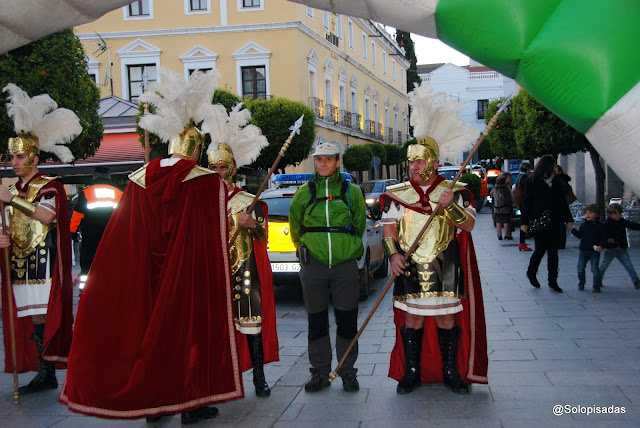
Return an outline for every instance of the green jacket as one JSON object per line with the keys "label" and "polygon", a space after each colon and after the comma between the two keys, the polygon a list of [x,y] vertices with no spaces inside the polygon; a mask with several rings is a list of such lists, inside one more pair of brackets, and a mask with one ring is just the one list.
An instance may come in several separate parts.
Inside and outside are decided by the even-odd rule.
{"label": "green jacket", "polygon": [[322,200],[312,209],[313,204],[309,205],[311,194],[308,183],[303,185],[295,194],[291,203],[289,219],[292,240],[297,248],[300,244],[304,244],[315,258],[328,266],[332,266],[348,260],[360,258],[364,251],[362,237],[366,227],[366,212],[363,194],[358,186],[350,183],[346,197],[350,197],[351,211],[351,226],[356,234],[323,231],[319,232],[307,232],[300,236],[300,223],[304,209],[304,227],[343,227],[349,225],[349,208],[340,197],[341,189],[344,178],[338,172],[334,178],[321,177],[315,172],[312,179],[316,186],[316,199],[331,195],[336,198],[329,200]]}

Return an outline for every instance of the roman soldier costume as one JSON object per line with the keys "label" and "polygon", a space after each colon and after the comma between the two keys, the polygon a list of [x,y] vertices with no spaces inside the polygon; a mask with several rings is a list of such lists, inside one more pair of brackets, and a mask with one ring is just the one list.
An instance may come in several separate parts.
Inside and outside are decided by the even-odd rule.
{"label": "roman soldier costume", "polygon": [[[216,122],[225,124],[216,130],[211,129],[212,142],[207,151],[209,167],[225,165],[229,170],[221,176],[227,183],[230,210],[229,215],[229,243],[233,284],[233,295],[234,319],[238,340],[238,351],[243,371],[253,367],[253,379],[256,395],[263,397],[270,396],[270,389],[264,375],[264,364],[278,360],[278,341],[277,337],[272,272],[266,249],[267,239],[268,212],[266,203],[259,201],[250,213],[255,223],[253,228],[241,227],[239,220],[240,213],[246,212],[254,200],[255,196],[235,186],[233,176],[237,167],[253,162],[261,149],[269,143],[257,127],[253,125],[245,126],[250,117],[249,112],[238,105],[231,112],[228,117],[225,109],[217,109],[221,119]],[[239,159],[234,158],[234,148],[237,153],[243,153]],[[230,144],[219,142],[214,141],[226,141]],[[237,120],[240,115],[243,119]]]}
{"label": "roman soldier costume", "polygon": [[182,422],[188,424],[217,415],[217,410],[208,404],[244,397],[242,379],[236,348],[233,318],[231,277],[228,247],[227,194],[224,182],[209,170],[198,166],[193,159],[203,147],[205,135],[194,125],[203,119],[217,84],[217,71],[191,74],[188,82],[175,73],[161,70],[162,83],[155,88],[158,93],[148,93],[143,100],[154,104],[160,112],[171,112],[170,117],[146,113],[139,125],[169,142],[169,159],[156,159],[129,176],[131,180],[104,233],[79,305],[67,376],[59,400],[76,412],[106,418],[151,418],[182,412]]}
{"label": "roman soldier costume", "polygon": [[[414,252],[408,257],[408,267],[396,278],[394,286],[394,318],[397,329],[396,344],[392,353],[389,376],[399,381],[398,393],[406,393],[422,383],[443,383],[455,392],[464,393],[468,391],[468,383],[487,383],[487,364],[486,331],[481,287],[471,234],[456,227],[475,214],[472,194],[465,187],[464,183],[458,183],[453,187],[454,199],[452,204],[436,213]],[[426,166],[419,174],[426,181],[432,176],[434,163],[453,154],[454,161],[461,151],[459,142],[476,134],[456,116],[459,109],[452,100],[444,100],[443,94],[432,94],[429,86],[415,89],[410,98],[413,110],[411,118],[419,144],[409,146],[407,156],[409,161],[426,160]],[[412,180],[391,187],[380,198],[385,211],[381,223],[397,225],[398,241],[388,236],[384,240],[385,249],[390,256],[397,253],[404,255],[412,245],[435,208],[442,192],[450,186],[450,182],[437,175],[428,185],[419,185]],[[455,324],[452,329],[437,328],[433,316],[454,314]],[[422,328],[417,329],[405,327],[405,313],[426,317]],[[447,150],[445,157],[440,153],[443,147]],[[439,146],[435,139],[445,142]]]}
{"label": "roman soldier costume", "polygon": [[[16,367],[18,372],[37,370],[37,376],[27,385],[19,388],[20,394],[27,394],[46,389],[55,389],[58,385],[54,368],[65,368],[71,341],[73,320],[72,301],[71,253],[67,199],[60,177],[52,177],[36,171],[33,176],[35,156],[39,156],[41,150],[56,154],[62,162],[70,162],[74,158],[67,147],[58,144],[66,144],[82,132],[78,117],[68,109],[57,108],[57,103],[45,94],[31,98],[16,85],[10,84],[3,89],[9,92],[11,101],[7,106],[7,111],[14,121],[17,137],[9,139],[8,146],[11,155],[27,154],[28,158],[19,175],[22,179],[8,188],[14,196],[9,205],[9,224],[11,229],[10,266],[13,295],[9,297],[2,286],[2,308],[8,308],[8,298],[15,299],[14,315],[3,309],[5,356],[5,372],[14,370],[9,333],[9,317],[14,317],[17,356]],[[54,220],[47,224],[33,218],[38,206],[56,215]],[[34,324],[30,316],[45,316],[46,323]]]}

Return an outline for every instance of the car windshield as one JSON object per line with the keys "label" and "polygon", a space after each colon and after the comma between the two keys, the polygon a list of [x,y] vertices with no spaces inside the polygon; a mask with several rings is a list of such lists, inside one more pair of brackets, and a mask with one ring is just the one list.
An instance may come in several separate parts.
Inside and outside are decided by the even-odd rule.
{"label": "car windshield", "polygon": [[292,197],[277,197],[273,198],[266,198],[262,200],[267,203],[268,207],[268,213],[269,217],[281,217],[288,218],[290,206],[292,201]]}
{"label": "car windshield", "polygon": [[386,182],[382,181],[378,181],[380,182],[366,182],[361,185],[362,190],[365,194],[374,193],[383,193],[385,190],[385,186]]}
{"label": "car windshield", "polygon": [[452,180],[455,176],[457,174],[458,170],[449,169],[447,170],[443,170],[439,169],[438,172],[438,174],[443,176],[444,178],[448,180]]}

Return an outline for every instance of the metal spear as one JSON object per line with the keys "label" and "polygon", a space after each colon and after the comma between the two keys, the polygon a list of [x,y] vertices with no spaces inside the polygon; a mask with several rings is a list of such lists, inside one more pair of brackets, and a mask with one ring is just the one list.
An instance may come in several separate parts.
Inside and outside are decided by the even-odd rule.
{"label": "metal spear", "polygon": [[[261,194],[265,188],[271,176],[277,167],[281,159],[291,143],[293,138],[296,134],[300,134],[300,129],[303,123],[304,113],[289,129],[292,131],[283,145],[274,162],[262,183],[251,204],[245,212],[251,213],[255,207]],[[234,242],[240,230],[238,227],[229,242]]]}

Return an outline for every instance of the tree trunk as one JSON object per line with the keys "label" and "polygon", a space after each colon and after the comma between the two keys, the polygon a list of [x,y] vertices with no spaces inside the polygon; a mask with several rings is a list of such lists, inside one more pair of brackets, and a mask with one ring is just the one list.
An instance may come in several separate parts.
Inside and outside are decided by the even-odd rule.
{"label": "tree trunk", "polygon": [[605,185],[605,171],[602,165],[600,159],[600,155],[590,144],[588,149],[594,169],[595,173],[596,187],[596,202],[600,209],[600,214],[601,218],[605,219],[605,191],[604,193]]}

